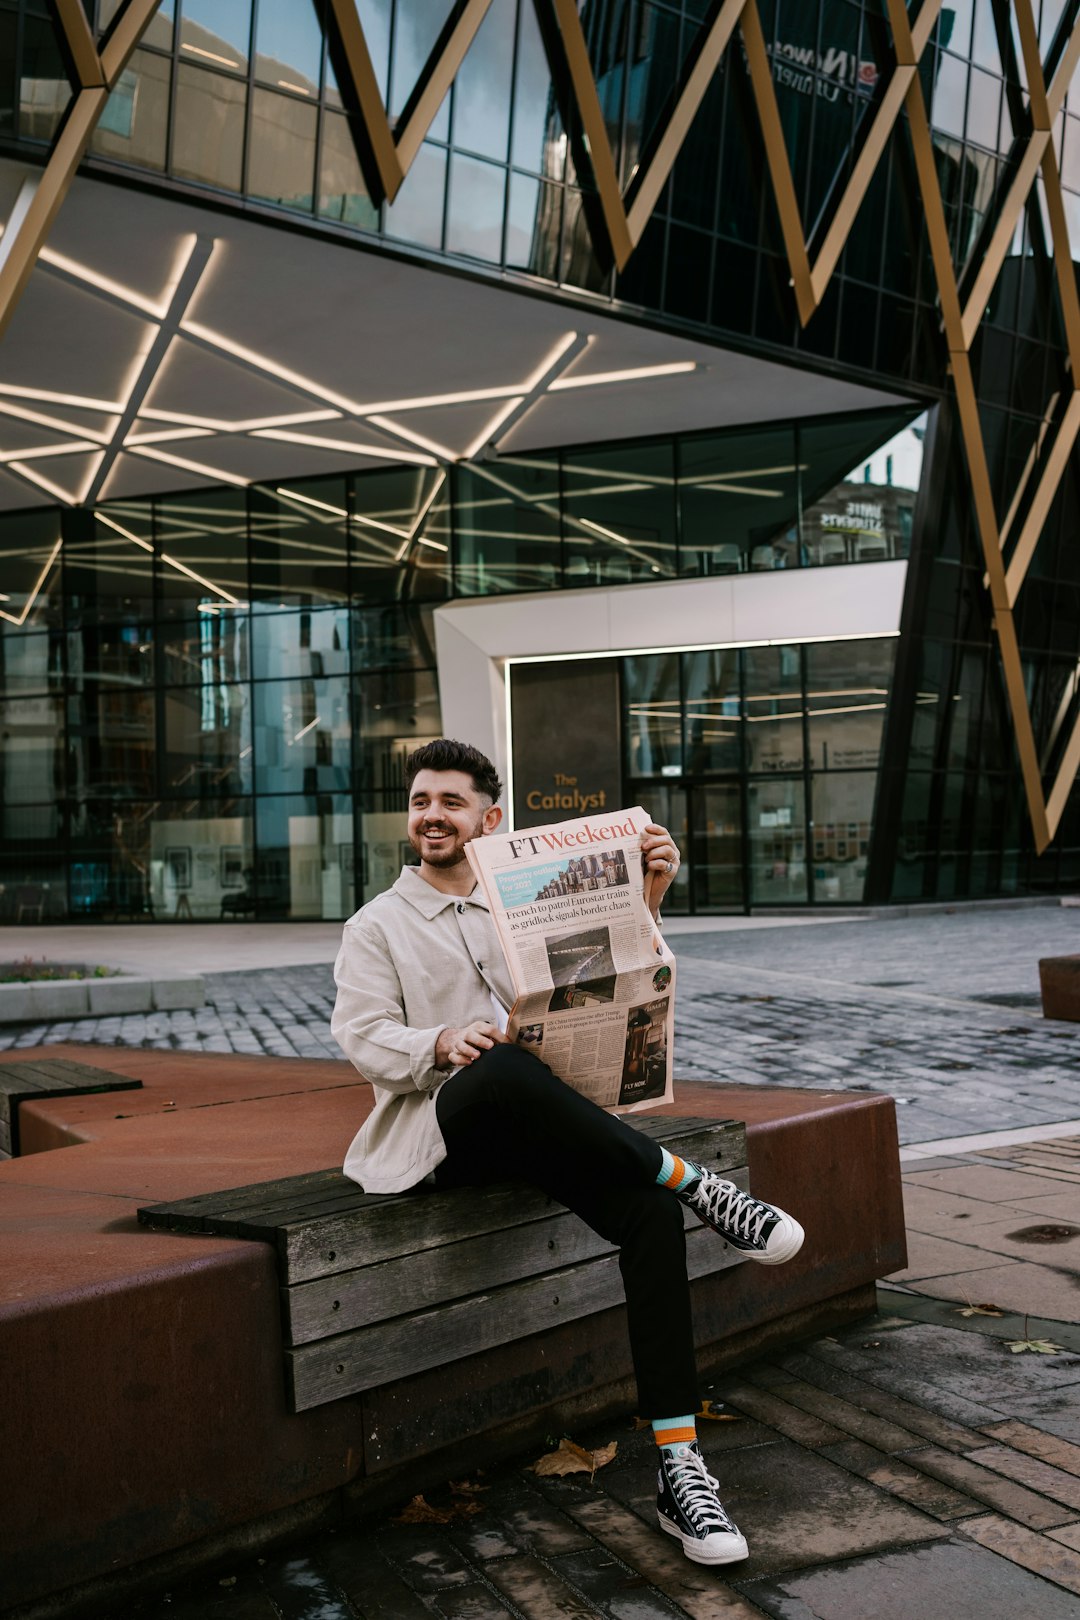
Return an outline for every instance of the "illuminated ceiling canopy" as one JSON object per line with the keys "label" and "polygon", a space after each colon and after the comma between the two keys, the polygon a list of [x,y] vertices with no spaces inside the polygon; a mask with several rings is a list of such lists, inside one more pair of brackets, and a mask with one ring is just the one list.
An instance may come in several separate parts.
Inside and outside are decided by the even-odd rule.
{"label": "illuminated ceiling canopy", "polygon": [[[0,347],[0,508],[87,502],[223,483],[242,484],[404,462],[423,464],[896,403],[896,396],[663,334],[581,307],[396,259],[390,255],[80,178],[74,183]],[[28,172],[22,164],[0,163],[0,215],[8,213]]]}

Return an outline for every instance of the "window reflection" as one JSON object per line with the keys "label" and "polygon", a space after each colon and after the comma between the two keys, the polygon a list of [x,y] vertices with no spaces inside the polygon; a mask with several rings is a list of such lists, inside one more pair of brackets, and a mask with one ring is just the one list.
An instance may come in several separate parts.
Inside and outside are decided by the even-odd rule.
{"label": "window reflection", "polygon": [[311,4],[297,4],[295,0],[259,0],[255,36],[255,71],[257,77],[276,87],[317,98],[318,94],[322,48],[322,32],[316,7]]}
{"label": "window reflection", "polygon": [[877,767],[896,644],[893,640],[873,640],[808,645],[806,650],[807,670],[807,707],[811,766],[817,770]]}
{"label": "window reflection", "polygon": [[457,557],[455,589],[458,594],[478,595],[552,588],[559,583],[561,555],[558,464],[553,462],[501,458],[493,466],[460,467],[457,476]]}
{"label": "window reflection", "polygon": [[348,511],[344,477],[252,489],[250,496],[251,559],[251,594],[256,611],[274,607],[313,606],[348,600]]}
{"label": "window reflection", "polygon": [[505,169],[468,157],[457,155],[452,158],[446,245],[448,251],[497,262],[501,257],[506,178]]}
{"label": "window reflection", "polygon": [[321,160],[319,183],[319,212],[326,217],[373,231],[378,226],[379,214],[371,202],[356,153],[355,143],[349,120],[345,115],[326,111],[323,116]]}
{"label": "window reflection", "polygon": [[245,894],[260,917],[298,920],[347,917],[356,907],[352,800],[345,796],[265,798],[256,802],[258,860]]}
{"label": "window reflection", "polygon": [[646,581],[675,573],[675,511],[673,445],[599,447],[563,457],[566,584],[612,584]]}
{"label": "window reflection", "polygon": [[226,795],[250,793],[252,779],[250,721],[247,686],[222,682],[164,691],[161,701],[164,726],[164,790],[168,796]]}
{"label": "window reflection", "polygon": [[159,171],[165,168],[171,74],[171,60],[146,50],[137,50],[115,85],[91,138],[91,150],[95,153]]}
{"label": "window reflection", "polygon": [[127,799],[155,794],[157,773],[155,704],[153,690],[118,687],[110,681],[85,679],[79,693],[69,693],[67,700],[68,790],[75,798],[109,796]]}
{"label": "window reflection", "polygon": [[740,700],[738,652],[733,649],[717,649],[688,655],[685,659],[686,692],[684,717],[687,771],[694,776],[709,772],[739,770],[742,765],[742,737],[743,723]]}
{"label": "window reflection", "polygon": [[816,901],[859,903],[863,901],[876,780],[874,772],[853,772],[814,776],[812,789],[813,823],[811,836],[814,873],[814,896]]}
{"label": "window reflection", "polygon": [[921,477],[926,417],[892,432],[882,441],[882,429],[871,420],[863,429],[865,449],[860,450],[850,418],[801,425],[799,439],[803,484],[802,534],[807,562],[811,565],[885,560],[909,556],[916,496]]}
{"label": "window reflection", "polygon": [[772,648],[748,648],[744,654],[744,667],[747,764],[751,772],[781,772],[801,769],[804,762],[803,731],[803,706],[800,649],[797,645]]}
{"label": "window reflection", "polygon": [[351,731],[347,682],[343,679],[304,679],[259,683],[253,688],[255,724],[254,748],[256,793],[319,792],[348,788],[350,775]]}
{"label": "window reflection", "polygon": [[681,573],[707,575],[795,566],[798,562],[796,535],[798,476],[794,426],[786,425],[685,440],[680,446],[679,473]]}
{"label": "window reflection", "polygon": [[180,51],[198,62],[242,72],[247,70],[251,27],[251,0],[182,0],[180,35]]}
{"label": "window reflection", "polygon": [[405,808],[404,763],[409,752],[438,736],[439,706],[437,686],[433,670],[417,670],[367,676],[356,679],[358,749],[357,754],[357,786],[366,792],[375,791],[391,793]]}
{"label": "window reflection", "polygon": [[354,481],[354,504],[350,535],[353,595],[362,601],[444,596],[449,590],[451,530],[449,481],[443,469],[403,467],[364,476]]}
{"label": "window reflection", "polygon": [[333,675],[347,675],[349,668],[349,615],[346,607],[298,612],[260,613],[252,619],[253,675],[256,680],[301,676],[321,677]]}
{"label": "window reflection", "polygon": [[257,88],[253,91],[248,166],[247,193],[253,197],[308,211],[313,209],[317,114],[315,105],[306,105],[294,96],[286,96]]}
{"label": "window reflection", "polygon": [[64,580],[69,624],[149,620],[153,613],[154,587],[154,559],[137,527],[122,533],[102,516],[82,511],[69,517],[63,546]]}
{"label": "window reflection", "polygon": [[166,685],[204,684],[216,681],[235,682],[246,680],[249,673],[248,645],[249,633],[248,615],[245,608],[231,608],[225,605],[213,612],[197,612],[193,617],[168,620],[159,627],[161,650],[161,679]]}
{"label": "window reflection", "polygon": [[804,904],[808,899],[804,785],[801,778],[751,782],[748,789],[750,896],[752,904]]}
{"label": "window reflection", "polygon": [[180,62],[178,66],[172,159],[172,172],[178,176],[232,191],[239,191],[241,186],[245,111],[247,92],[245,83]]}
{"label": "window reflection", "polygon": [[25,630],[61,624],[63,611],[61,592],[61,515],[54,510],[20,513],[15,521],[0,524],[0,636],[19,635]]}
{"label": "window reflection", "polygon": [[189,495],[166,497],[155,503],[155,529],[160,556],[158,582],[159,615],[190,620],[200,613],[223,617],[247,606],[249,596],[246,492],[238,489],[218,489]]}
{"label": "window reflection", "polygon": [[679,659],[676,653],[635,657],[624,660],[622,666],[627,774],[637,776],[681,776],[683,767]]}

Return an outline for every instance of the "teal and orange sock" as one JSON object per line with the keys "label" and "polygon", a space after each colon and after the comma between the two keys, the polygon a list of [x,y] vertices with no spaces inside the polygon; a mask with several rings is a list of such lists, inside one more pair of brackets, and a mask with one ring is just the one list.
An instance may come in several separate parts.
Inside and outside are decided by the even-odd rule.
{"label": "teal and orange sock", "polygon": [[673,1450],[677,1447],[695,1442],[697,1438],[695,1416],[693,1414],[668,1418],[650,1420],[657,1445],[662,1449]]}
{"label": "teal and orange sock", "polygon": [[672,1154],[661,1146],[662,1158],[662,1165],[657,1177],[657,1184],[675,1192],[682,1191],[701,1175],[698,1165]]}

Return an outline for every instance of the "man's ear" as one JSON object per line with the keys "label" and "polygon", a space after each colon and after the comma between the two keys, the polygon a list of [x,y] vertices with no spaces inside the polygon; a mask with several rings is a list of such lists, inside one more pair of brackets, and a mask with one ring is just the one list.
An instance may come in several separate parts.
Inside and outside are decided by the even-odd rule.
{"label": "man's ear", "polygon": [[503,813],[501,807],[497,805],[491,805],[483,816],[482,827],[483,835],[488,835],[496,832],[503,818]]}

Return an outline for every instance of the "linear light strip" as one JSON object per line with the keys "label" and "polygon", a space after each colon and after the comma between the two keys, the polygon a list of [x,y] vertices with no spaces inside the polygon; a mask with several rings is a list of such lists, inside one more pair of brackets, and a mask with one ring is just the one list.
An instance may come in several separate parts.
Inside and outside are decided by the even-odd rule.
{"label": "linear light strip", "polygon": [[[31,591],[21,613],[17,616],[0,610],[0,617],[18,627],[22,626],[38,597],[51,570],[61,550],[62,539],[56,542],[40,574]],[[6,595],[3,600],[11,600]]]}

